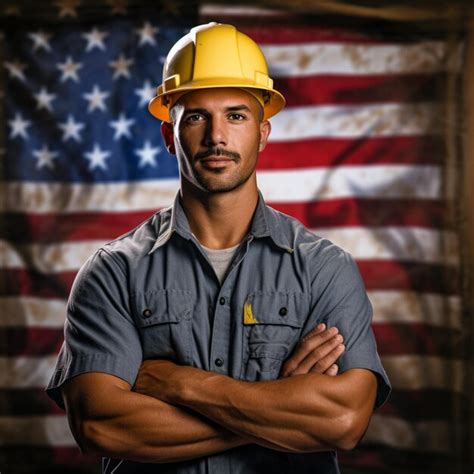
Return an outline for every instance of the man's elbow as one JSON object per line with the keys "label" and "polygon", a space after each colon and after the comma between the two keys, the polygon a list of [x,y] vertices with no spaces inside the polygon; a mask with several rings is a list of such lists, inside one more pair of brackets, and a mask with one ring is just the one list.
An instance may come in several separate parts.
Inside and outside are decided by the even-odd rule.
{"label": "man's elbow", "polygon": [[339,421],[339,434],[335,443],[336,449],[342,451],[350,451],[356,447],[366,432],[371,417],[362,416],[358,413],[350,411],[344,414]]}

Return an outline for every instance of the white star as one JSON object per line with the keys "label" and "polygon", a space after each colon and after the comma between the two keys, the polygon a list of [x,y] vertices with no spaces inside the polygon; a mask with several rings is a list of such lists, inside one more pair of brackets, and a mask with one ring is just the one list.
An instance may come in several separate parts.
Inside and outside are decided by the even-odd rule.
{"label": "white star", "polygon": [[81,1],[79,0],[57,0],[55,3],[56,5],[59,9],[59,17],[64,17],[68,16],[77,17],[77,13],[76,8],[80,5]]}
{"label": "white star", "polygon": [[155,155],[159,153],[161,149],[160,147],[153,148],[150,143],[147,139],[143,148],[135,151],[136,154],[140,156],[140,161],[138,165],[139,168],[143,168],[144,166],[149,165],[153,167],[157,166]]}
{"label": "white star", "polygon": [[76,72],[82,67],[82,63],[77,63],[73,62],[71,57],[68,55],[66,62],[57,64],[57,67],[62,71],[61,82],[65,82],[68,78],[76,82],[79,82],[79,78]]}
{"label": "white star", "polygon": [[96,168],[100,168],[106,171],[107,167],[105,160],[110,154],[110,152],[101,150],[98,144],[94,144],[94,149],[90,152],[85,153],[86,159],[90,161],[89,166],[89,170],[92,170]]}
{"label": "white star", "polygon": [[50,151],[47,145],[44,145],[42,149],[33,152],[33,154],[38,160],[37,165],[36,165],[38,169],[45,167],[52,169],[54,168],[53,160],[57,157],[58,153],[53,151]]}
{"label": "white star", "polygon": [[26,64],[18,62],[20,61],[11,62],[5,61],[4,64],[9,73],[11,77],[12,78],[16,78],[24,82],[26,81],[26,78],[23,72],[24,68],[25,70]]}
{"label": "white star", "polygon": [[106,2],[111,8],[111,13],[114,14],[126,14],[127,12],[126,7],[127,9],[127,4],[126,0],[106,0]]}
{"label": "white star", "polygon": [[117,140],[122,136],[126,137],[131,138],[129,127],[136,121],[132,119],[127,119],[123,113],[121,113],[118,120],[110,122],[110,126],[115,129],[114,139]]}
{"label": "white star", "polygon": [[106,107],[104,101],[110,94],[107,92],[102,92],[98,86],[94,84],[93,90],[89,93],[82,94],[84,98],[89,101],[88,112],[92,112],[93,110],[98,109],[105,111]]}
{"label": "white star", "polygon": [[38,49],[42,48],[47,51],[51,51],[51,47],[49,41],[52,35],[48,33],[41,31],[39,31],[35,33],[29,33],[28,35],[30,39],[34,42],[33,49],[33,51],[37,51]]}
{"label": "white star", "polygon": [[8,122],[12,129],[10,133],[10,138],[14,138],[17,136],[27,139],[28,135],[26,129],[31,125],[31,121],[23,120],[21,114],[17,113],[14,119]]}
{"label": "white star", "polygon": [[149,101],[156,95],[156,88],[151,85],[150,81],[147,80],[141,89],[135,89],[135,93],[140,96],[140,102],[139,106],[142,107],[146,105],[148,105]]}
{"label": "white star", "polygon": [[46,89],[47,88],[43,87],[38,94],[34,94],[34,96],[37,102],[37,109],[41,109],[43,108],[49,110],[47,111],[52,111],[52,107],[51,102],[56,98],[56,94],[49,94]]}
{"label": "white star", "polygon": [[70,114],[67,121],[58,124],[59,128],[63,131],[62,141],[65,141],[71,138],[78,142],[82,142],[79,132],[83,129],[85,125],[83,123],[75,122],[74,118]]}
{"label": "white star", "polygon": [[154,37],[154,35],[160,30],[157,28],[152,26],[149,22],[145,22],[142,28],[141,29],[137,29],[136,32],[140,37],[139,42],[139,46],[142,46],[146,44],[155,45],[156,45],[156,41]]}
{"label": "white star", "polygon": [[130,78],[130,73],[129,69],[131,65],[135,62],[131,59],[126,59],[122,53],[119,58],[115,61],[108,62],[111,68],[114,69],[113,79],[117,79],[121,76],[128,78]]}
{"label": "white star", "polygon": [[82,36],[87,40],[86,52],[90,51],[96,47],[102,50],[106,49],[104,42],[104,40],[108,33],[101,31],[94,27],[89,33],[83,33]]}

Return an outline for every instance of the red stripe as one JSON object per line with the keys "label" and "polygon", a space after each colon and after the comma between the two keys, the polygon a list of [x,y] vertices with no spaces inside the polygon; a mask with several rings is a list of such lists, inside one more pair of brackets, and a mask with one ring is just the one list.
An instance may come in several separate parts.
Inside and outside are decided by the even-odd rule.
{"label": "red stripe", "polygon": [[77,271],[62,272],[54,274],[46,275],[40,273],[33,270],[17,269],[0,269],[0,279],[3,283],[0,288],[0,296],[31,296],[49,298],[59,298],[66,299],[68,296]]}
{"label": "red stripe", "polygon": [[8,472],[19,474],[86,474],[99,473],[101,462],[100,458],[91,454],[81,454],[79,447],[55,447],[47,446],[51,443],[45,437],[44,442],[44,446],[39,447],[35,446],[8,446],[0,449],[0,457],[4,462],[3,466],[11,467]]}
{"label": "red stripe", "polygon": [[442,328],[420,323],[404,323],[400,324],[392,323],[374,323],[373,328],[377,342],[379,354],[388,356],[397,355],[405,355],[410,354],[432,356],[441,354],[446,358],[462,358],[463,354],[463,337],[461,331],[455,329],[443,327]]}
{"label": "red stripe", "polygon": [[410,290],[416,292],[425,292],[443,294],[460,294],[459,273],[458,268],[433,264],[401,262],[381,260],[359,260],[357,263],[368,290]]}
{"label": "red stripe", "polygon": [[[62,328],[43,328],[31,327],[25,328],[18,327],[14,328],[0,328],[0,340],[6,341],[5,345],[0,346],[0,356],[23,356],[27,357],[44,356],[58,353],[64,339]],[[20,320],[19,325],[23,322]]]}
{"label": "red stripe", "polygon": [[388,103],[392,102],[401,103],[431,102],[437,99],[445,81],[445,76],[441,74],[394,75],[366,75],[362,76],[346,75],[319,75],[300,77],[275,78],[275,88],[284,95],[287,101],[287,107],[296,106],[323,105],[342,105]]}
{"label": "red stripe", "polygon": [[258,170],[274,170],[321,167],[334,167],[344,165],[371,165],[392,164],[401,165],[412,164],[416,165],[441,164],[445,150],[441,137],[419,136],[406,137],[360,138],[337,139],[319,138],[304,140],[269,143],[259,157]]}
{"label": "red stripe", "polygon": [[[446,226],[446,210],[441,201],[429,200],[419,200],[415,201],[390,199],[348,199],[329,200],[293,203],[271,203],[272,207],[296,218],[310,229],[350,226],[414,226],[428,228],[441,228]],[[18,244],[36,243],[41,244],[95,240],[112,240],[134,228],[150,216],[151,212],[135,213],[123,212],[125,213],[80,213],[63,216],[48,214],[27,215],[13,213],[4,215],[9,227],[3,229],[3,238]]]}
{"label": "red stripe", "polygon": [[[321,25],[297,25],[295,21],[296,17],[292,19],[292,23],[282,24],[282,19],[279,19],[279,24],[268,24],[269,17],[260,18],[260,21],[265,21],[265,25],[254,26],[256,18],[252,17],[252,21],[253,25],[241,25],[238,29],[252,38],[253,40],[262,45],[279,45],[309,43],[342,43],[365,44],[390,44],[401,43],[401,37],[396,41],[391,42],[383,41],[381,36],[369,35],[369,30],[363,33],[349,28],[341,28],[340,25],[335,26]],[[298,20],[303,21],[304,17],[300,16]],[[233,18],[234,24],[239,19]],[[245,21],[245,17],[240,18]]]}
{"label": "red stripe", "polygon": [[17,389],[10,388],[0,390],[0,398],[3,403],[0,403],[0,416],[27,416],[50,415],[56,414],[59,415],[64,415],[64,411],[55,404],[46,394],[45,390],[42,388]]}
{"label": "red stripe", "polygon": [[[383,260],[359,260],[357,263],[368,290],[384,289],[403,290],[444,294],[459,294],[460,290],[459,281],[459,271],[456,267],[431,264],[389,261]],[[0,270],[0,279],[3,278],[4,284],[0,290],[0,296],[29,296],[59,298],[67,298],[75,276],[77,272],[73,271],[46,275],[37,272],[20,269]]]}

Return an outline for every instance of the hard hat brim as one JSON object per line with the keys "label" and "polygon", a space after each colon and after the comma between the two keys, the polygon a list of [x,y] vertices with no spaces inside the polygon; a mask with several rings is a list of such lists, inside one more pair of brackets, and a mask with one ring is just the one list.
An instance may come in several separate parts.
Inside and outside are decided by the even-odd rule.
{"label": "hard hat brim", "polygon": [[286,101],[283,95],[274,89],[256,86],[255,82],[242,80],[240,77],[237,81],[230,78],[214,78],[203,81],[193,81],[185,86],[174,89],[168,93],[166,91],[156,96],[150,100],[148,107],[149,112],[158,119],[167,122],[171,122],[168,105],[163,104],[163,99],[165,96],[182,95],[184,93],[202,89],[225,88],[229,87],[238,88],[261,90],[268,92],[270,99],[264,106],[264,120],[268,119],[275,115],[284,108]]}

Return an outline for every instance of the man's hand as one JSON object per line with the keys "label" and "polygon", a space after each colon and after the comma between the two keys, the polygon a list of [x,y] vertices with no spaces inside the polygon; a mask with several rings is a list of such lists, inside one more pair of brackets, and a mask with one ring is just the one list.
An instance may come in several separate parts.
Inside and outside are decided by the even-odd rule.
{"label": "man's hand", "polygon": [[335,363],[344,350],[343,339],[336,327],[327,329],[324,323],[318,325],[301,339],[298,343],[292,355],[286,361],[282,367],[280,374],[281,378],[310,373],[318,373],[333,376],[337,375],[338,371],[338,367]]}

